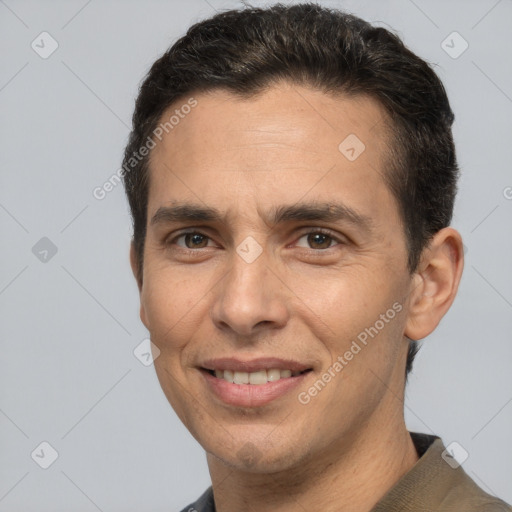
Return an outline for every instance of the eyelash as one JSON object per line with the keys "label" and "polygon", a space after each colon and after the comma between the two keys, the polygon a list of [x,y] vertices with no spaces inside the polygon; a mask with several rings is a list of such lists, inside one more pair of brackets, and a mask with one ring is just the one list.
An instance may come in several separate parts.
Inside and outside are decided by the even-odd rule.
{"label": "eyelash", "polygon": [[[313,228],[308,231],[304,232],[299,236],[298,241],[305,236],[313,234],[322,234],[327,236],[339,244],[343,245],[347,243],[329,230],[322,228]],[[189,230],[178,234],[171,239],[165,239],[165,245],[169,246],[174,244],[178,239],[186,235],[197,234],[201,235],[211,240],[211,237],[197,230]],[[204,248],[194,249],[178,246],[180,251],[184,252],[190,255],[199,253],[200,249],[206,249]],[[301,248],[304,250],[316,253],[327,252],[335,246],[333,246],[323,249],[311,249]]]}

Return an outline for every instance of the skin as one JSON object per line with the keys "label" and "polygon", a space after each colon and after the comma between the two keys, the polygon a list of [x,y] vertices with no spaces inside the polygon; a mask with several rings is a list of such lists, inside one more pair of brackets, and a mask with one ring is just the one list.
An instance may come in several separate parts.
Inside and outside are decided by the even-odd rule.
{"label": "skin", "polygon": [[[417,462],[417,454],[404,422],[403,405],[407,339],[423,338],[433,331],[455,298],[464,263],[460,233],[449,227],[439,231],[423,254],[417,271],[411,275],[407,268],[407,249],[397,205],[383,179],[387,143],[386,114],[375,100],[365,97],[333,97],[312,89],[282,82],[252,99],[240,99],[222,90],[195,95],[198,104],[151,152],[147,235],[140,292],[141,317],[160,353],[154,364],[163,391],[181,420],[206,451],[218,512],[245,510],[283,512],[303,509],[328,511],[367,511]],[[300,388],[261,407],[245,408],[226,405],[210,393],[197,367],[205,359],[227,356],[250,358],[270,356],[306,362],[313,368]],[[371,231],[346,221],[290,221],[275,225],[266,217],[271,208],[311,201],[344,204],[371,220]],[[396,302],[403,308],[306,406],[296,396],[311,387],[364,330],[374,324]],[[218,222],[150,222],[159,208],[185,202],[216,208],[228,217]],[[355,161],[349,161],[337,147],[350,134],[355,134],[367,147]],[[256,260],[248,264],[235,250],[250,235],[264,250]],[[194,239],[178,235],[188,228],[205,236]],[[308,236],[320,227],[329,230],[332,237]],[[132,246],[131,261],[135,276],[138,263]]]}

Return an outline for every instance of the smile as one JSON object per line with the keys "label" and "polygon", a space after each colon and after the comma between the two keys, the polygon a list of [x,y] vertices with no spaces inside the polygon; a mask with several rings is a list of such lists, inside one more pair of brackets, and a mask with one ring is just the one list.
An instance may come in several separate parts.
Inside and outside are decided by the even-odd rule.
{"label": "smile", "polygon": [[253,408],[264,406],[280,398],[284,398],[299,386],[303,385],[306,378],[313,373],[312,369],[298,370],[272,368],[248,372],[229,370],[212,370],[204,368],[200,369],[206,391],[215,404],[218,400],[225,405],[236,407]]}
{"label": "smile", "polygon": [[264,369],[253,372],[223,370],[207,370],[212,375],[227,382],[237,384],[260,385],[264,385],[271,382],[275,382],[281,379],[285,379],[298,376],[311,370],[297,371],[293,371],[289,369],[271,369],[267,370]]}

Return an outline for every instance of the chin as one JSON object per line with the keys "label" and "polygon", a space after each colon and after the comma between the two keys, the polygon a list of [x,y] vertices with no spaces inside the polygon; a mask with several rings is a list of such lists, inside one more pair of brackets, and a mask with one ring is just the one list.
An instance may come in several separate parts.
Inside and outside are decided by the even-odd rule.
{"label": "chin", "polygon": [[301,458],[296,445],[287,446],[280,443],[276,445],[271,445],[267,442],[260,443],[250,441],[251,436],[246,436],[235,439],[231,438],[229,442],[223,443],[229,439],[218,439],[205,443],[201,443],[207,454],[228,467],[235,470],[257,474],[266,474],[277,473],[288,470],[299,464]]}

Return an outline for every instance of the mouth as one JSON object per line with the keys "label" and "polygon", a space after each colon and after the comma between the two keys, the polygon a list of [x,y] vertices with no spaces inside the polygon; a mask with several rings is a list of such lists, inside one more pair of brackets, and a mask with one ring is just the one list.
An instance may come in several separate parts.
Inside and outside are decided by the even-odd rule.
{"label": "mouth", "polygon": [[251,408],[263,406],[279,398],[289,394],[292,390],[305,383],[307,376],[314,371],[313,366],[293,361],[275,358],[260,358],[245,362],[235,358],[221,358],[202,362],[202,366],[198,367],[203,377],[207,392],[213,397],[230,406]]}
{"label": "mouth", "polygon": [[202,368],[202,370],[207,372],[214,377],[230,383],[242,385],[263,385],[281,380],[299,376],[312,371],[310,368],[300,371],[293,371],[290,369],[281,369],[277,368],[265,369],[261,369],[253,372],[212,369]]}

